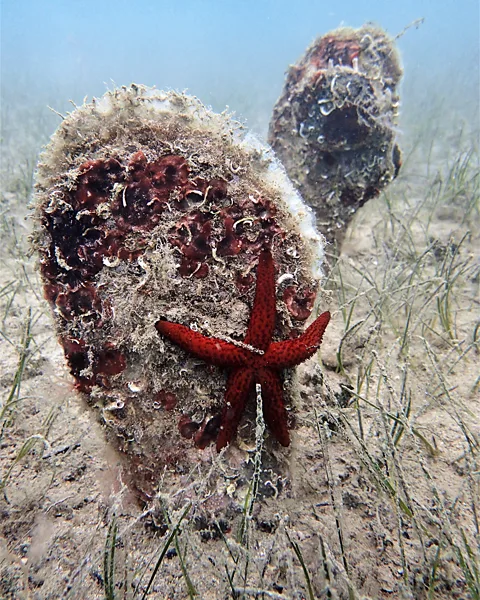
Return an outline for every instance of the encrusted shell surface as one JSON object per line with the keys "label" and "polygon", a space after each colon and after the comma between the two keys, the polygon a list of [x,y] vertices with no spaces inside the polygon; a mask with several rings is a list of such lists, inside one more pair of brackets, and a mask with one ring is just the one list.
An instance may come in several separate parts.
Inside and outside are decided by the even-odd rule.
{"label": "encrusted shell surface", "polygon": [[399,57],[393,40],[381,29],[372,25],[366,25],[358,29],[342,28],[330,32],[314,41],[297,63],[289,69],[283,91],[274,108],[269,130],[269,141],[305,200],[315,211],[318,227],[329,241],[341,246],[348,224],[357,210],[395,178],[401,165],[401,154],[395,138],[399,105],[398,86],[402,73]]}
{"label": "encrusted shell surface", "polygon": [[[300,332],[313,309],[322,273],[323,239],[315,229],[310,209],[305,206],[271,151],[226,114],[216,115],[191,96],[134,86],[114,90],[72,112],[62,122],[42,156],[36,176],[36,229],[34,237],[45,293],[53,311],[57,333],[77,388],[98,412],[119,449],[127,456],[133,484],[146,496],[157,486],[159,475],[167,466],[181,471],[215,454],[202,451],[216,436],[225,388],[226,374],[191,357],[158,335],[153,324],[161,317],[196,328],[207,335],[243,340],[255,289],[255,270],[262,247],[266,244],[272,249],[277,272],[277,340]],[[242,426],[237,442],[252,442],[251,427]],[[246,420],[254,418],[253,408]]]}

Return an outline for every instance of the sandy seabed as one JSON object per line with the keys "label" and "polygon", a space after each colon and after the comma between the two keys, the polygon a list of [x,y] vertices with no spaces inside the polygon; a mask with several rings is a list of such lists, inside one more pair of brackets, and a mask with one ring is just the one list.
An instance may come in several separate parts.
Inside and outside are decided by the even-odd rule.
{"label": "sandy seabed", "polygon": [[[318,598],[479,598],[479,489],[478,466],[480,409],[478,369],[479,337],[479,258],[478,157],[464,138],[453,140],[438,132],[431,145],[425,137],[408,153],[399,179],[386,192],[359,211],[350,226],[339,260],[325,280],[325,304],[334,314],[319,355],[298,369],[298,393],[293,400],[297,417],[290,449],[280,451],[271,444],[262,456],[252,448],[231,447],[219,458],[212,447],[200,452],[198,470],[188,473],[166,472],[158,497],[141,507],[125,483],[123,460],[106,440],[104,427],[74,390],[35,268],[35,257],[28,255],[29,220],[25,221],[31,166],[5,173],[1,209],[0,334],[0,598],[24,599],[243,598],[309,599]],[[238,481],[238,465],[250,461],[254,488]]]}

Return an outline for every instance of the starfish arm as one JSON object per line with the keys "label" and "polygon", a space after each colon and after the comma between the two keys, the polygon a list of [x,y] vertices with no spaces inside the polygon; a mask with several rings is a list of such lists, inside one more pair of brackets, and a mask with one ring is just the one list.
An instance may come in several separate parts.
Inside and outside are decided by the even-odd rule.
{"label": "starfish arm", "polygon": [[267,350],[272,338],[275,326],[276,308],[275,273],[273,259],[270,250],[264,250],[260,255],[257,270],[255,299],[244,343],[251,345],[261,350]]}
{"label": "starfish arm", "polygon": [[276,372],[266,368],[259,370],[258,381],[261,385],[262,390],[263,412],[265,421],[274,436],[281,445],[286,446],[290,445],[290,438],[288,429],[287,414],[285,408],[283,396],[283,387],[279,376]]}
{"label": "starfish arm", "polygon": [[324,332],[330,320],[330,314],[328,311],[321,314],[307,329],[301,336],[295,339],[272,343],[263,357],[263,364],[274,369],[281,369],[294,367],[311,357],[318,349],[321,343]]}
{"label": "starfish arm", "polygon": [[225,397],[225,402],[222,413],[220,431],[217,439],[216,446],[217,452],[230,443],[236,432],[246,404],[254,379],[254,370],[246,368],[233,370],[228,379]]}
{"label": "starfish arm", "polygon": [[160,334],[187,352],[200,359],[210,364],[227,368],[242,367],[247,361],[250,353],[239,347],[218,338],[211,337],[207,337],[183,325],[174,323],[168,321],[160,320],[155,323],[155,327]]}

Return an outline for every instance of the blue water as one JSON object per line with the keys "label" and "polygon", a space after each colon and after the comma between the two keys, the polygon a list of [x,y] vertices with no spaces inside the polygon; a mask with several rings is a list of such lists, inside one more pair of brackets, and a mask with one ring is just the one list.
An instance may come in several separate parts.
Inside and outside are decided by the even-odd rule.
{"label": "blue water", "polygon": [[2,96],[9,99],[13,93],[62,108],[69,98],[80,104],[85,96],[101,95],[111,84],[124,85],[133,82],[190,91],[218,111],[227,106],[261,129],[268,120],[272,107],[281,91],[286,67],[296,61],[314,38],[341,25],[357,27],[368,21],[376,22],[394,36],[419,17],[425,19],[421,26],[409,29],[398,41],[405,69],[405,87],[408,105],[408,89],[424,87],[435,81],[445,81],[434,92],[450,94],[449,79],[455,75],[455,87],[461,98],[479,95],[479,0],[324,1],[302,0],[210,0],[155,1],[97,0],[1,0],[1,76]]}

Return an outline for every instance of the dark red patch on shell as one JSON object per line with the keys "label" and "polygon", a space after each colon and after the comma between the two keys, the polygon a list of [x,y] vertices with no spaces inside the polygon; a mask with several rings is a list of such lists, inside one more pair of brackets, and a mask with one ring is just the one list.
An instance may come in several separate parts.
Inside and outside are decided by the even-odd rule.
{"label": "dark red patch on shell", "polygon": [[235,283],[237,288],[241,294],[244,294],[250,290],[254,284],[255,278],[252,273],[245,275],[238,273],[235,279]]}
{"label": "dark red patch on shell", "polygon": [[214,416],[207,420],[205,419],[197,432],[194,437],[195,446],[200,449],[204,449],[213,442],[217,439],[218,433],[220,428],[221,420],[221,415],[219,414]]}
{"label": "dark red patch on shell", "polygon": [[59,288],[57,285],[55,303],[62,316],[67,320],[72,320],[76,317],[82,316],[88,320],[97,320],[100,316],[102,309],[102,303],[93,285],[89,284],[84,286],[79,286],[72,289],[64,286],[62,292],[59,292]]}
{"label": "dark red patch on shell", "polygon": [[192,439],[199,428],[200,424],[192,421],[188,415],[182,415],[178,422],[178,428],[181,436],[187,439]]}
{"label": "dark red patch on shell", "polygon": [[213,215],[208,213],[197,210],[181,218],[175,227],[171,231],[171,240],[173,244],[179,248],[184,256],[197,261],[201,261],[207,257],[211,256],[212,251],[211,244],[212,221]]}
{"label": "dark red patch on shell", "polygon": [[123,353],[111,343],[105,344],[104,348],[95,353],[93,348],[85,343],[83,339],[72,337],[63,337],[61,340],[71,373],[76,381],[76,388],[83,392],[89,393],[94,385],[101,385],[108,388],[110,384],[109,377],[120,374],[126,367],[126,359]]}
{"label": "dark red patch on shell", "polygon": [[122,168],[120,164],[117,160],[111,158],[106,160],[92,160],[82,164],[79,168],[78,184],[76,190],[73,195],[71,205],[78,210],[95,208],[98,204],[109,201],[111,192],[115,184],[122,180]]}
{"label": "dark red patch on shell", "polygon": [[85,375],[84,371],[88,369],[90,365],[89,354],[89,348],[83,339],[72,337],[66,337],[61,340],[68,363],[70,367],[70,371],[76,381],[76,387],[78,390],[86,393],[90,392],[94,384],[94,377]]}
{"label": "dark red patch on shell", "polygon": [[161,390],[155,394],[154,401],[159,403],[164,409],[169,411],[174,409],[177,403],[177,399],[175,395],[171,392],[165,391],[166,390]]}
{"label": "dark red patch on shell", "polygon": [[126,367],[126,360],[124,355],[111,343],[107,343],[104,348],[96,357],[93,367],[94,372],[100,374],[112,376],[121,373]]}
{"label": "dark red patch on shell", "polygon": [[126,180],[126,186],[121,197],[121,201],[117,200],[118,209],[126,221],[134,225],[147,225],[148,230],[158,223],[160,216],[170,199],[172,192],[176,191],[180,193],[188,181],[189,168],[187,162],[182,156],[168,155],[152,162],[147,162],[143,152],[138,152],[132,156],[127,168],[128,172]]}
{"label": "dark red patch on shell", "polygon": [[183,277],[188,277],[203,278],[207,276],[209,272],[209,267],[207,263],[201,263],[201,262],[186,258],[183,258],[180,265],[178,272]]}
{"label": "dark red patch on shell", "polygon": [[225,232],[224,238],[219,242],[217,252],[218,256],[233,256],[239,254],[242,249],[242,241],[241,236],[236,233],[234,227],[235,222],[233,218],[227,215],[224,220]]}
{"label": "dark red patch on shell", "polygon": [[306,320],[310,315],[313,308],[316,296],[315,291],[308,289],[299,289],[298,286],[289,286],[284,290],[283,299],[290,314],[296,319],[302,321]]}
{"label": "dark red patch on shell", "polygon": [[341,39],[334,35],[330,36],[327,35],[322,38],[319,44],[314,46],[309,57],[309,62],[318,69],[327,69],[329,61],[332,61],[334,65],[340,65],[353,67],[353,60],[359,56],[361,48],[357,40],[345,38]]}

